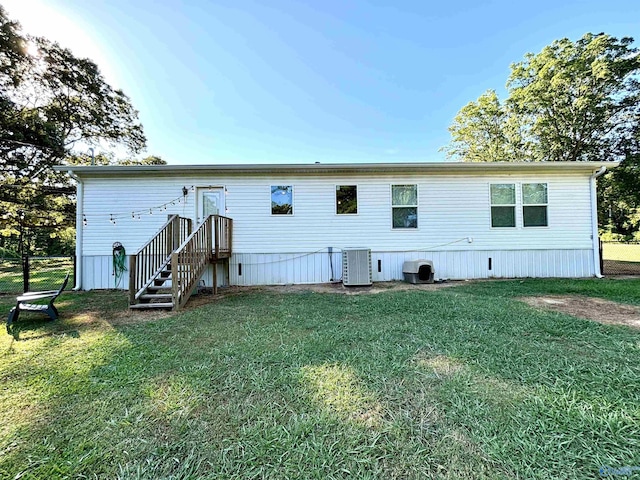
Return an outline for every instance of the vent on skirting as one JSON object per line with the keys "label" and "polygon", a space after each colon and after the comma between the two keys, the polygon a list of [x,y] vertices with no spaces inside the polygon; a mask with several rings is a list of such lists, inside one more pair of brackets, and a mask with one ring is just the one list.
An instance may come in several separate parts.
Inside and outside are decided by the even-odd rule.
{"label": "vent on skirting", "polygon": [[343,272],[342,281],[345,286],[364,286],[372,284],[371,250],[366,248],[346,248],[342,250],[342,260]]}

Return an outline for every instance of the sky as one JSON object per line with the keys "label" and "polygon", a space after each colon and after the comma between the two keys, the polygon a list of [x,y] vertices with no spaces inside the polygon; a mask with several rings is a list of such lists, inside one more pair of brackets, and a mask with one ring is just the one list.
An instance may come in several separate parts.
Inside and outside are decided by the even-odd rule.
{"label": "sky", "polygon": [[138,112],[148,140],[145,155],[158,155],[171,164],[424,162],[447,160],[441,149],[450,139],[448,128],[459,109],[492,88],[503,98],[510,64],[521,60],[527,52],[536,53],[558,38],[578,39],[587,32],[640,37],[640,2],[636,0],[567,0],[509,1],[351,0],[253,1],[241,0],[0,0],[12,19],[20,21],[24,32],[54,39],[80,56],[94,59],[109,83],[124,90]]}

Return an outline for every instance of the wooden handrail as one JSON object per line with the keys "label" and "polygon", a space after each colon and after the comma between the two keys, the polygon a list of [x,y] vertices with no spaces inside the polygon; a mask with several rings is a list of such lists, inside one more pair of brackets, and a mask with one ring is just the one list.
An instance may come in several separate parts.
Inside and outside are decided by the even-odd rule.
{"label": "wooden handrail", "polygon": [[227,259],[231,254],[231,241],[232,219],[218,215],[209,215],[197,228],[171,255],[172,293],[174,309],[179,310],[187,301],[209,262],[223,257]]}
{"label": "wooden handrail", "polygon": [[134,254],[130,256],[129,265],[129,302],[133,305],[137,299],[152,282],[158,274],[170,261],[172,252],[182,243],[183,239],[189,235],[191,228],[191,219],[179,217],[173,214],[151,239],[147,242]]}

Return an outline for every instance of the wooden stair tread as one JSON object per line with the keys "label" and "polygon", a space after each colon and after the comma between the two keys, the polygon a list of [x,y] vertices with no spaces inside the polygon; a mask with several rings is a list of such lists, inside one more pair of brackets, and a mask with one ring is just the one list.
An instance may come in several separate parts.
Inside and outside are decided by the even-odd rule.
{"label": "wooden stair tread", "polygon": [[171,299],[173,294],[169,293],[146,293],[141,295],[140,295],[139,299],[142,300],[167,299]]}
{"label": "wooden stair tread", "polygon": [[163,303],[157,302],[159,303],[142,303],[134,304],[129,306],[130,309],[158,309],[165,308],[172,309],[174,305],[173,306],[173,302],[161,302]]}
{"label": "wooden stair tread", "polygon": [[169,291],[164,293],[169,293],[172,287],[160,285],[149,285],[146,290],[151,293],[159,293],[160,290],[166,290]]}

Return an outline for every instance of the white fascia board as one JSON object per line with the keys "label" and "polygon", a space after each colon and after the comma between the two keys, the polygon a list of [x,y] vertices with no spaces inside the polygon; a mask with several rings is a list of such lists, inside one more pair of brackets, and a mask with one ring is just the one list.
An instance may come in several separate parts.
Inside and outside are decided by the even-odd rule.
{"label": "white fascia board", "polygon": [[620,162],[498,162],[476,163],[454,162],[424,162],[420,163],[379,163],[357,164],[260,164],[242,165],[238,164],[216,165],[146,165],[124,166],[119,165],[99,166],[56,166],[55,171],[73,171],[76,175],[84,177],[117,177],[124,174],[148,174],[160,176],[182,174],[200,174],[204,173],[234,175],[259,174],[300,175],[347,174],[368,174],[377,173],[461,175],[536,173],[550,173],[565,174],[578,173],[591,174],[606,165],[607,169],[617,167]]}

